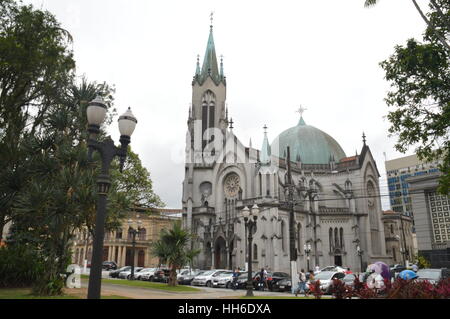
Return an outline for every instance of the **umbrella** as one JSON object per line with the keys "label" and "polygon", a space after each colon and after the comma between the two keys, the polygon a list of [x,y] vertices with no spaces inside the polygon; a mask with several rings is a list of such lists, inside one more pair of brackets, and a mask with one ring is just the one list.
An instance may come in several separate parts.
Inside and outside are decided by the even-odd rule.
{"label": "umbrella", "polygon": [[405,280],[408,280],[413,279],[418,277],[416,273],[414,271],[410,270],[402,270],[404,271],[400,272],[399,277]]}
{"label": "umbrella", "polygon": [[381,275],[384,279],[386,279],[390,280],[391,277],[390,270],[389,266],[383,262],[378,261],[368,266],[368,271],[370,272],[374,272]]}

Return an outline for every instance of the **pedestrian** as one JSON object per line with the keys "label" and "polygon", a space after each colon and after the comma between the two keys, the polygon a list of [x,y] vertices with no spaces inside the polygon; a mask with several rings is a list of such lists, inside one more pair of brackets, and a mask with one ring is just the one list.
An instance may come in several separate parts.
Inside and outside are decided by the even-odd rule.
{"label": "pedestrian", "polygon": [[319,265],[316,265],[315,268],[315,273],[316,273],[320,272],[320,268]]}
{"label": "pedestrian", "polygon": [[232,275],[232,289],[235,290],[237,289],[237,281],[239,274],[239,270],[241,269],[237,268],[239,269],[235,269]]}
{"label": "pedestrian", "polygon": [[345,274],[352,274],[352,272],[348,266],[345,272]]}
{"label": "pedestrian", "polygon": [[306,274],[304,273],[304,269],[301,269],[301,270],[298,275],[299,282],[298,283],[298,288],[295,292],[295,296],[297,297],[298,293],[299,293],[303,292],[305,295],[306,297]]}

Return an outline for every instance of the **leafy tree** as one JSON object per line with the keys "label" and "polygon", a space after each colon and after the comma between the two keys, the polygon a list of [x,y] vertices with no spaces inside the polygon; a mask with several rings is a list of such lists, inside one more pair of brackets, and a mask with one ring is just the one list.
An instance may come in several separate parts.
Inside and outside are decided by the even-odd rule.
{"label": "leafy tree", "polygon": [[66,88],[72,83],[75,64],[72,52],[68,47],[71,38],[67,31],[63,30],[60,25],[50,13],[38,10],[34,10],[32,6],[19,6],[14,0],[0,0],[0,164],[0,235],[3,227],[11,213],[12,204],[15,197],[23,186],[26,176],[23,167],[26,156],[21,150],[21,142],[34,135],[41,125],[48,110],[51,105],[60,101]]}
{"label": "leafy tree", "polygon": [[169,284],[171,286],[177,285],[177,281],[176,270],[179,269],[189,263],[191,263],[193,258],[199,254],[200,250],[194,250],[188,249],[188,243],[195,236],[181,227],[181,223],[178,221],[173,224],[173,228],[169,230],[165,229],[161,230],[160,239],[152,244],[152,252],[154,256],[159,257],[160,263],[167,263],[170,269]]}
{"label": "leafy tree", "polygon": [[[45,270],[43,275],[37,277],[34,288],[35,293],[51,295],[61,293],[64,283],[61,274],[65,272],[71,258],[70,241],[76,231],[87,227],[91,233],[94,227],[97,195],[96,180],[99,170],[98,154],[94,152],[94,162],[88,161],[86,108],[88,102],[99,95],[105,98],[108,110],[106,124],[101,128],[100,139],[105,136],[105,126],[109,124],[116,113],[113,107],[113,88],[106,84],[90,83],[84,78],[78,86],[73,73],[74,63],[71,52],[67,47],[71,40],[70,34],[62,29],[52,14],[35,9],[31,6],[20,6],[12,0],[0,0],[0,162],[0,231],[6,220],[13,220],[11,247],[28,247],[36,253],[36,263]],[[118,164],[113,168],[112,187],[108,204],[107,229],[117,227],[127,211],[136,203],[143,203],[149,206],[162,204],[152,189],[148,171],[143,168],[137,155],[133,153],[126,167],[131,171],[125,178],[118,174]]]}
{"label": "leafy tree", "polygon": [[[410,146],[416,146],[416,152],[420,160],[429,162],[440,161],[438,167],[442,173],[440,180],[438,191],[444,194],[448,194],[450,189],[450,72],[449,64],[450,60],[450,51],[446,41],[450,36],[450,2],[442,0],[433,0],[429,4],[430,11],[426,14],[420,13],[426,18],[427,24],[422,43],[412,38],[408,40],[406,46],[396,46],[394,54],[386,60],[380,63],[385,72],[385,77],[391,84],[391,90],[385,99],[388,105],[395,108],[386,115],[391,124],[389,134],[399,136],[395,148],[404,153]],[[377,1],[367,1],[372,3]]]}

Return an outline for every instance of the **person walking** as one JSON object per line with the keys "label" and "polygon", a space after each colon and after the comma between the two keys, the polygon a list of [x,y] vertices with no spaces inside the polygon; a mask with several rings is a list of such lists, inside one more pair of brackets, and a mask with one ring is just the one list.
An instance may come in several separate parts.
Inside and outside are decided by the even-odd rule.
{"label": "person walking", "polygon": [[296,291],[295,290],[295,294],[296,298],[298,294],[299,293],[303,292],[305,295],[306,297],[306,290],[305,292],[306,282],[306,274],[304,273],[304,269],[300,269],[302,270],[298,273],[298,279],[299,279],[298,283],[298,287]]}
{"label": "person walking", "polygon": [[237,289],[237,283],[238,277],[240,273],[240,269],[238,268],[239,269],[234,269],[234,271],[232,275],[232,289],[235,290]]}

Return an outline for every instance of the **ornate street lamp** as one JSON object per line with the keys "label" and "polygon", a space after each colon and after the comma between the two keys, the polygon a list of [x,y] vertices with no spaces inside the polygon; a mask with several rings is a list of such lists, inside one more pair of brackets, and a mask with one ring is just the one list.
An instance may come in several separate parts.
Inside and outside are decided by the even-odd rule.
{"label": "ornate street lamp", "polygon": [[255,203],[251,209],[251,211],[246,205],[242,211],[244,217],[245,227],[247,231],[248,237],[248,273],[247,288],[247,292],[246,296],[253,296],[252,268],[252,244],[254,228],[256,231],[257,220],[259,212],[259,208]]}
{"label": "ornate street lamp", "polygon": [[307,269],[309,272],[310,268],[310,258],[311,246],[308,242],[308,244],[304,244],[304,251],[307,257]]}
{"label": "ornate street lamp", "polygon": [[118,119],[119,125],[121,147],[116,147],[110,136],[101,142],[97,141],[98,134],[100,133],[100,126],[105,119],[107,111],[106,105],[102,98],[98,96],[89,103],[86,111],[87,115],[89,137],[88,141],[89,153],[89,160],[91,160],[94,149],[100,153],[102,163],[101,172],[97,178],[98,192],[97,211],[95,223],[95,234],[93,244],[93,251],[88,290],[88,299],[100,299],[103,251],[104,229],[106,214],[107,195],[110,184],[110,180],[109,171],[112,160],[117,156],[120,160],[120,171],[122,171],[127,154],[127,148],[130,142],[130,138],[135,128],[137,121],[131,112],[130,108]]}
{"label": "ornate street lamp", "polygon": [[129,232],[132,236],[132,245],[131,264],[131,269],[130,280],[134,280],[134,273],[135,265],[134,267],[135,253],[136,239],[136,235],[139,235],[142,229],[140,226],[141,226],[141,220],[138,220],[137,223],[137,229],[136,229],[132,227],[133,223],[133,222],[130,218],[128,221],[129,228]]}

